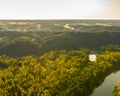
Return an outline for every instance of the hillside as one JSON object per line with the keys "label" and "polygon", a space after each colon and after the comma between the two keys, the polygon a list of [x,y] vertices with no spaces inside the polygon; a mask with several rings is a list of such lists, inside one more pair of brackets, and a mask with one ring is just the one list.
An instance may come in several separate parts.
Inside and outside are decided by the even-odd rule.
{"label": "hillside", "polygon": [[[0,21],[0,53],[1,55],[16,56],[38,55],[48,52],[52,50],[68,50],[85,48],[91,50],[97,51],[101,51],[107,46],[113,46],[112,49],[117,49],[119,49],[120,43],[120,27],[119,29],[120,24],[119,21],[106,21],[92,20],[94,21],[86,20],[65,20],[61,21],[57,20],[46,21],[48,20],[32,21],[6,21],[2,20],[4,21]],[[119,47],[117,48],[116,47],[117,45]]]}
{"label": "hillside", "polygon": [[[47,20],[15,20],[0,20],[0,96],[79,96],[77,95],[84,96],[91,96],[95,88],[99,86],[104,82],[105,78],[111,74],[120,70],[120,21],[106,20]],[[114,89],[113,96],[119,96],[119,91],[120,85],[118,84]],[[97,57],[96,61],[89,61],[89,54],[93,54]]]}
{"label": "hillside", "polygon": [[[39,57],[36,57],[30,56],[19,58],[14,58],[2,56],[0,56],[0,85],[0,95],[3,96],[27,96],[58,96],[86,96],[90,96],[95,88],[99,86],[104,80],[106,76],[107,76],[113,72],[116,72],[120,67],[120,63],[119,65],[120,59],[120,52],[108,52],[108,51],[101,54],[97,55],[97,60],[94,62],[89,61],[88,56],[88,51],[84,50],[75,50],[67,52],[64,50],[60,51],[52,51],[43,55]],[[119,95],[115,95],[113,96],[117,96]]]}

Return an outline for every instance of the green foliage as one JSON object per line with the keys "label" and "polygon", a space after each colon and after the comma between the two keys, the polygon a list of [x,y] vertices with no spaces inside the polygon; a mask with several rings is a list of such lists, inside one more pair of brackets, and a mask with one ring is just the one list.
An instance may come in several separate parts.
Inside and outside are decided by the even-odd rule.
{"label": "green foliage", "polygon": [[113,96],[120,96],[120,83],[116,85],[114,89]]}
{"label": "green foliage", "polygon": [[[30,21],[13,21],[5,20],[7,21],[2,20],[4,21],[0,21],[0,55],[4,55],[16,57],[31,55],[33,55],[37,56],[53,50],[53,51],[64,50],[70,50],[74,49],[85,48],[97,51],[107,50],[112,51],[120,51],[120,49],[116,47],[118,46],[119,48],[120,44],[120,31],[119,24],[120,26],[119,20],[117,21],[111,20],[113,21],[105,20],[58,20],[54,20],[48,21],[50,20]],[[70,26],[72,28],[74,28],[74,30],[69,29],[64,27],[66,24]],[[102,46],[102,50],[101,48]]]}
{"label": "green foliage", "polygon": [[[93,49],[97,51],[107,50],[112,51],[118,51],[120,50],[119,48],[120,44],[119,39],[120,33],[118,32],[108,33],[110,32],[94,33],[83,33],[74,31],[72,32],[55,32],[57,31],[49,32],[40,32],[42,31],[34,33],[32,32],[20,33],[23,34],[19,36],[19,33],[14,32],[10,33],[8,33],[10,38],[7,38],[7,41],[1,41],[0,46],[0,54],[3,55],[11,56],[16,57],[31,55],[33,55],[37,56],[43,54],[52,50],[68,50],[84,48],[93,50]],[[18,36],[16,36],[11,40],[11,36],[15,36],[13,34],[18,34]],[[8,35],[6,34],[3,36],[5,37]],[[103,47],[106,46],[108,47]],[[1,35],[1,31],[0,33]],[[101,48],[102,46],[102,50]],[[112,46],[109,46],[110,45]]]}
{"label": "green foliage", "polygon": [[86,50],[77,50],[67,51],[69,52],[62,50],[64,51],[52,51],[43,55],[39,57],[28,56],[20,58],[10,58],[3,56],[0,57],[0,64],[4,64],[8,66],[1,70],[0,71],[0,95],[3,96],[79,96],[89,96],[92,92],[93,89],[98,86],[103,82],[105,77],[115,70],[110,71],[110,69],[113,69],[113,67],[119,66],[120,58],[120,53],[118,52],[106,52],[101,54],[97,56],[97,61],[93,62],[89,61],[88,58],[88,51]]}

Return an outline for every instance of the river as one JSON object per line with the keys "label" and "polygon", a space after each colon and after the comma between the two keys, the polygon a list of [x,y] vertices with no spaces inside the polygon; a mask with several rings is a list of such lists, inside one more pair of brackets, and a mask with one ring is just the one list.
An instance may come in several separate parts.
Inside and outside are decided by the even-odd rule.
{"label": "river", "polygon": [[115,85],[119,83],[120,81],[120,71],[118,71],[118,72],[110,74],[111,75],[107,76],[102,84],[103,85],[100,85],[97,89],[96,87],[92,95],[90,96],[112,96],[112,95]]}

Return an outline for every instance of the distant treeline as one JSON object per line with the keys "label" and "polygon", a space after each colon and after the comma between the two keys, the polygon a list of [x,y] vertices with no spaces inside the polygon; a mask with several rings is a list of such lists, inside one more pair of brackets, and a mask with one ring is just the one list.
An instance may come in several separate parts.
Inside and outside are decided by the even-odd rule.
{"label": "distant treeline", "polygon": [[19,56],[36,55],[38,56],[44,53],[48,52],[52,50],[65,50],[82,49],[88,49],[94,51],[100,51],[108,49],[115,51],[116,50],[120,50],[119,45],[120,47],[120,32],[108,32],[84,33],[84,32],[82,33],[77,31],[75,32],[69,31],[65,32],[67,31],[58,32],[55,31],[51,32],[28,32],[24,33],[14,32],[1,32],[0,34],[1,34],[0,38],[2,38],[1,42],[0,43],[0,54],[2,55],[15,56]]}

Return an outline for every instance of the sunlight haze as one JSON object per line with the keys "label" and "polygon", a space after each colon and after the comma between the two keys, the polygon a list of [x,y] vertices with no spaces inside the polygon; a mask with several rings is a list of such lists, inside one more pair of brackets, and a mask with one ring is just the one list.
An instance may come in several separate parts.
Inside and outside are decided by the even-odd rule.
{"label": "sunlight haze", "polygon": [[120,0],[0,0],[0,19],[98,19],[102,18],[101,19],[107,18],[105,19],[119,19],[120,17]]}

